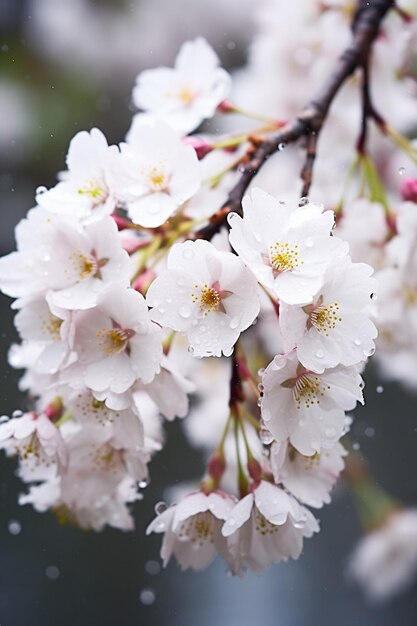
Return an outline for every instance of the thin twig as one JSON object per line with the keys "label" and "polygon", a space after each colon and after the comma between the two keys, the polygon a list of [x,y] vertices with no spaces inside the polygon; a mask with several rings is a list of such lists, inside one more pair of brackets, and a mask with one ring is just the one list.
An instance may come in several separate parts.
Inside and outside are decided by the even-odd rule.
{"label": "thin twig", "polygon": [[277,151],[280,144],[294,143],[302,137],[315,137],[307,142],[307,149],[311,151],[303,170],[304,188],[308,191],[314,162],[317,137],[326,119],[330,106],[339,90],[349,76],[358,68],[367,64],[374,41],[378,34],[380,25],[388,10],[394,6],[394,0],[359,0],[352,24],[352,38],[349,45],[338,59],[333,71],[318,93],[301,111],[297,116],[276,133],[259,142],[248,151],[246,161],[241,167],[243,171],[237,184],[231,190],[225,203],[210,219],[210,223],[195,233],[194,238],[211,239],[226,222],[229,213],[233,212],[242,213],[241,202],[244,194],[250,183],[268,158]]}

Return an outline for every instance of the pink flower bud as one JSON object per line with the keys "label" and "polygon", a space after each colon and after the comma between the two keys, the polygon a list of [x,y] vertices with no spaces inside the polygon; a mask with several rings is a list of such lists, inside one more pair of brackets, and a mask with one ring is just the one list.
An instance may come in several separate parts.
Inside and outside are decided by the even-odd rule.
{"label": "pink flower bud", "polygon": [[187,136],[183,138],[183,142],[193,147],[196,153],[199,160],[200,160],[209,153],[213,150],[213,145],[209,143],[202,139],[198,137],[192,136]]}
{"label": "pink flower bud", "polygon": [[400,190],[403,200],[412,202],[417,203],[417,178],[405,178],[401,183]]}
{"label": "pink flower bud", "polygon": [[156,273],[151,270],[146,270],[136,279],[132,285],[133,289],[139,292],[143,295],[145,295],[150,285],[156,277]]}
{"label": "pink flower bud", "polygon": [[64,407],[61,398],[57,397],[45,408],[43,412],[46,417],[53,422],[57,421],[62,415]]}
{"label": "pink flower bud", "polygon": [[119,231],[131,227],[131,222],[125,218],[120,216],[113,213],[111,216],[114,220],[115,221]]}
{"label": "pink flower bud", "polygon": [[224,472],[225,468],[225,460],[224,456],[222,452],[216,452],[210,459],[208,463],[208,474],[218,483],[219,483]]}

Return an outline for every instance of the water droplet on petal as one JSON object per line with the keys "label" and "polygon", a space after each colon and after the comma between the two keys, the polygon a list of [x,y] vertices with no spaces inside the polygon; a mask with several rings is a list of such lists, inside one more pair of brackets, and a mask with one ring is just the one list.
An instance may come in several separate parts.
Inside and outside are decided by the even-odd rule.
{"label": "water droplet on petal", "polygon": [[361,344],[361,343],[360,339],[356,339],[355,338],[354,343],[356,346],[360,346]]}
{"label": "water droplet on petal", "polygon": [[400,167],[398,170],[398,174],[401,176],[403,176],[404,175],[406,170],[405,167]]}
{"label": "water droplet on petal", "polygon": [[307,196],[302,196],[304,197],[301,197],[298,204],[299,204],[299,207],[302,207],[308,204],[309,202],[309,200]]}
{"label": "water droplet on petal", "polygon": [[238,317],[234,317],[230,322],[230,327],[231,329],[235,329],[239,326],[240,320],[240,318]]}
{"label": "water droplet on petal", "polygon": [[147,480],[143,480],[138,483],[139,484],[139,488],[141,488],[142,489],[147,487],[148,486],[148,482]]}
{"label": "water droplet on petal", "polygon": [[278,150],[281,151],[285,149],[286,145],[286,144],[282,142],[278,144]]}
{"label": "water droplet on petal", "polygon": [[186,319],[190,317],[191,315],[191,308],[186,305],[181,305],[179,308],[179,314],[182,318]]}
{"label": "water droplet on petal", "polygon": [[156,515],[160,515],[161,514],[167,510],[168,506],[165,502],[161,501],[157,503],[156,502],[154,509]]}
{"label": "water droplet on petal", "polygon": [[264,428],[262,428],[259,433],[259,437],[261,441],[264,445],[270,445],[274,440],[274,438],[272,434],[268,429]]}
{"label": "water droplet on petal", "polygon": [[324,357],[324,351],[320,349],[316,351],[315,356],[320,359]]}
{"label": "water droplet on petal", "polygon": [[47,190],[48,189],[44,186],[38,186],[35,192],[36,195],[40,195],[46,192]]}

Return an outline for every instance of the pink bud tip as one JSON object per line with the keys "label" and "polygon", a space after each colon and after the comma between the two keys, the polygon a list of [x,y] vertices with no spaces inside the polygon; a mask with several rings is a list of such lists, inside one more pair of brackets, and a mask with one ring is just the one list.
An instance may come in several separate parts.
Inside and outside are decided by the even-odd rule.
{"label": "pink bud tip", "polygon": [[262,474],[262,469],[260,464],[254,457],[250,457],[247,464],[249,474],[254,482],[258,484],[261,480]]}
{"label": "pink bud tip", "polygon": [[222,454],[217,453],[211,457],[208,463],[208,473],[215,481],[219,482],[224,472],[225,468],[225,460]]}
{"label": "pink bud tip", "polygon": [[198,159],[200,160],[210,152],[213,150],[213,146],[204,140],[198,137],[192,136],[187,136],[183,138],[183,142],[193,147],[196,152]]}
{"label": "pink bud tip", "polygon": [[114,220],[115,221],[119,231],[131,227],[131,223],[126,219],[122,217],[115,214],[110,215]]}
{"label": "pink bud tip", "polygon": [[150,285],[156,277],[156,273],[151,270],[146,270],[136,279],[132,285],[132,288],[144,295],[147,291]]}
{"label": "pink bud tip", "polygon": [[412,202],[417,203],[417,178],[405,178],[401,183],[400,190],[403,200]]}
{"label": "pink bud tip", "polygon": [[230,101],[224,100],[218,105],[217,110],[218,112],[223,113],[228,113],[235,112],[235,107]]}

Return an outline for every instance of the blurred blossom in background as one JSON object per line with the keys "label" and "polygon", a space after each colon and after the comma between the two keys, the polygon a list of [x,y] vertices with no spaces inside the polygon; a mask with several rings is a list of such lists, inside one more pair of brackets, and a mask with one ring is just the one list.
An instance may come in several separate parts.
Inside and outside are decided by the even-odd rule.
{"label": "blurred blossom in background", "polygon": [[[370,560],[357,551],[353,566],[349,556],[361,533],[349,494],[341,483],[333,495],[332,505],[319,512],[322,532],[307,544],[302,559],[241,580],[227,577],[224,565],[218,562],[204,573],[181,573],[174,563],[161,572],[158,539],[143,534],[157,501],[179,497],[179,481],[198,479],[203,468],[204,452],[200,447],[202,428],[198,425],[198,405],[194,405],[186,429],[196,448],[190,448],[179,422],[168,424],[168,445],[152,463],[152,483],[135,509],[136,530],[129,535],[108,529],[96,535],[58,524],[53,516],[17,506],[17,495],[23,488],[14,475],[15,464],[1,455],[0,506],[0,620],[1,626],[114,625],[247,626],[260,622],[265,626],[412,626],[417,623],[417,583],[383,606],[365,600],[362,591],[346,579],[346,570],[357,568],[367,578],[359,559],[379,565],[386,556],[382,549],[392,542],[394,554],[405,547],[380,535],[368,549],[373,554]],[[281,38],[298,24],[297,1],[197,0],[0,0],[0,254],[7,254],[13,247],[13,228],[32,205],[37,185],[53,186],[57,171],[62,170],[69,140],[79,130],[99,127],[111,143],[121,141],[130,126],[132,111],[131,92],[138,72],[149,67],[171,65],[183,41],[203,35],[217,52],[225,69],[236,72],[235,97],[241,104],[267,114],[290,115],[313,94],[303,92],[305,67],[311,62],[311,49],[317,48],[314,26],[299,28],[293,42],[296,49],[285,51],[292,62],[281,68],[279,58]],[[411,506],[417,503],[417,422],[415,394],[394,383],[384,383],[372,369],[367,375],[366,406],[357,411],[352,433],[355,450],[370,459],[374,475],[392,493]],[[7,351],[15,336],[8,299],[1,297],[1,411],[8,415],[25,401],[16,390],[19,374],[7,368]],[[326,32],[328,45],[311,80],[319,81],[345,43],[349,26],[342,34],[329,23]],[[402,71],[412,77],[406,82],[407,106],[399,112],[395,100],[389,102],[388,113],[406,123],[415,109],[415,66],[404,66]],[[207,403],[203,417],[222,410],[221,370],[211,372],[208,364],[201,383],[219,391]],[[319,182],[327,177],[326,162],[333,176],[338,176],[344,155],[335,159],[331,138],[324,138],[324,172],[318,171]],[[265,64],[275,57],[280,84],[272,84]],[[407,522],[408,543],[415,552],[414,513]],[[267,182],[271,188],[285,180],[288,170],[284,168]],[[371,593],[374,600],[387,581],[385,577]],[[349,129],[339,126],[337,132],[341,145]],[[287,92],[283,111],[283,91],[292,79],[290,99]],[[262,42],[250,46],[260,29],[263,33]],[[401,576],[393,571],[398,589],[402,588]],[[384,76],[376,92],[384,93]],[[250,57],[250,68],[241,71]],[[401,58],[400,47],[392,57]],[[352,105],[346,93],[346,108]]]}

